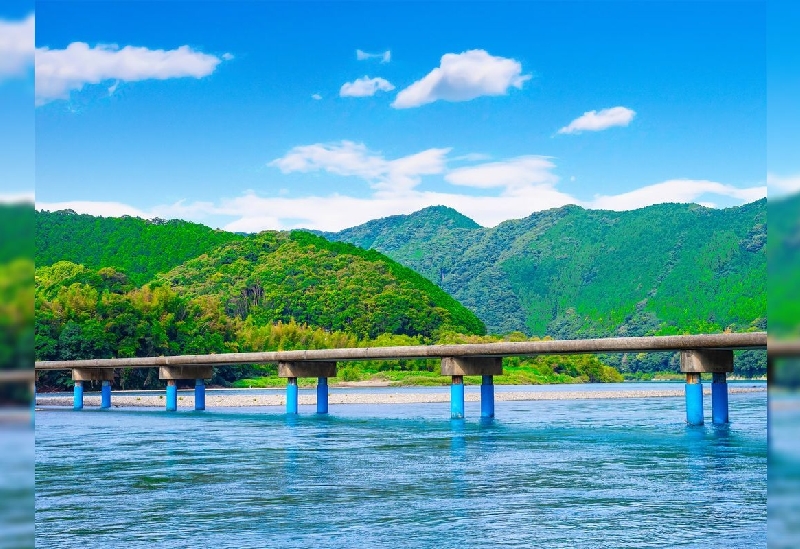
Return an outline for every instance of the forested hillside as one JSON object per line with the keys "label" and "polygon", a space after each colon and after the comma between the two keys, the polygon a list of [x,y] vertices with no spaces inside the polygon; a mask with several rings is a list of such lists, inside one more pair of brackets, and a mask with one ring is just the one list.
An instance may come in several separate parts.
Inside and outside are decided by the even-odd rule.
{"label": "forested hillside", "polygon": [[77,214],[70,209],[55,212],[36,211],[36,238],[35,265],[50,265],[63,260],[75,262],[90,268],[112,267],[121,270],[137,285],[151,280],[158,273],[164,272],[188,260],[228,242],[240,240],[243,236],[180,220],[145,220],[134,217],[111,218]]}
{"label": "forested hillside", "polygon": [[[506,333],[517,330],[531,335],[569,338],[652,335],[766,329],[766,200],[736,208],[712,209],[697,205],[665,204],[624,212],[588,210],[574,206],[538,212],[524,219],[507,221],[493,228],[478,227],[450,208],[428,208],[412,215],[387,217],[325,237],[373,247],[434,281],[483,319],[491,333]],[[635,370],[672,367],[662,355],[633,358],[625,366]]]}
{"label": "forested hillside", "polygon": [[[342,243],[332,243],[306,232],[281,233],[266,232],[225,244],[139,286],[124,271],[110,267],[95,269],[66,261],[36,268],[36,357],[40,360],[149,356],[369,345],[402,345],[432,343],[455,334],[484,335],[486,326],[472,313],[425,278],[378,253]],[[119,384],[129,388],[158,386],[155,371],[125,371]],[[227,383],[262,370],[219,367],[215,383]],[[44,374],[42,385],[62,386],[68,383],[68,373]],[[414,367],[429,368],[424,361]],[[397,363],[401,369],[410,365]]]}
{"label": "forested hillside", "polygon": [[800,233],[800,193],[788,197],[777,199],[770,199],[768,206],[770,229],[768,242],[769,326],[770,334],[777,337],[800,336],[800,304],[797,299],[800,294]]}

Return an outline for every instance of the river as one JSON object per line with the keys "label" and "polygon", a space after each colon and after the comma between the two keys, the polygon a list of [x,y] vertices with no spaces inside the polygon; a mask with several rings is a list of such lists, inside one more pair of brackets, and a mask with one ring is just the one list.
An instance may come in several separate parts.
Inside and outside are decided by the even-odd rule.
{"label": "river", "polygon": [[761,392],[730,395],[731,425],[687,427],[682,398],[601,399],[497,402],[495,421],[479,420],[477,403],[468,404],[466,421],[450,420],[448,404],[348,405],[332,407],[327,418],[302,408],[300,416],[285,416],[277,406],[168,414],[161,410],[135,409],[92,410],[44,409],[36,415],[36,545],[43,547],[125,548],[246,547],[550,547],[555,548],[640,547],[751,547],[767,545],[767,393]]}

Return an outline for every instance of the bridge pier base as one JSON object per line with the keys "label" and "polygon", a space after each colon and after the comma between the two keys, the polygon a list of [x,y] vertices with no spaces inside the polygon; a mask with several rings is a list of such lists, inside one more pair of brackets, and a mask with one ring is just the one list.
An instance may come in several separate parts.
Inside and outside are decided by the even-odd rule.
{"label": "bridge pier base", "polygon": [[298,414],[298,386],[296,377],[290,377],[287,379],[286,400],[286,414]]}
{"label": "bridge pier base", "polygon": [[[159,380],[167,380],[166,397],[166,412],[177,411],[177,386],[176,382],[179,380],[195,380],[195,410],[205,410],[205,390],[204,379],[209,379],[213,377],[213,366],[205,366],[187,365],[185,366],[163,366],[159,367]],[[198,405],[203,406],[198,409]]]}
{"label": "bridge pier base", "polygon": [[451,419],[464,419],[464,387],[463,376],[457,375],[452,375],[451,392]]}
{"label": "bridge pier base", "polygon": [[195,411],[205,411],[205,388],[204,379],[200,378],[195,380]]}
{"label": "bridge pier base", "polygon": [[726,373],[722,372],[720,373],[713,373],[712,390],[712,424],[725,424],[729,422],[728,391]]}
{"label": "bridge pier base", "polygon": [[298,390],[297,379],[303,377],[314,377],[318,378],[317,391],[317,414],[328,414],[328,378],[337,376],[337,366],[335,361],[297,361],[293,362],[278,362],[278,377],[287,378],[287,414],[298,414]]}
{"label": "bridge pier base", "polygon": [[166,412],[173,412],[177,411],[177,389],[176,380],[171,379],[167,381],[166,394]]}
{"label": "bridge pier base", "polygon": [[74,381],[73,398],[73,410],[82,410],[84,406],[84,402],[83,398],[84,396],[84,392],[83,381]]}
{"label": "bridge pier base", "polygon": [[495,414],[495,406],[494,389],[493,376],[489,375],[482,376],[481,395],[481,417],[486,418],[493,418]]}
{"label": "bridge pier base", "polygon": [[111,408],[111,382],[107,380],[103,380],[101,388],[101,409],[107,409]]}
{"label": "bridge pier base", "polygon": [[734,362],[733,350],[707,350],[689,350],[681,351],[680,362],[681,372],[685,372],[687,377],[686,390],[686,401],[687,423],[691,425],[703,425],[703,393],[700,378],[701,373],[710,373],[714,376],[712,386],[712,423],[726,423],[728,419],[727,390],[726,373],[733,372]]}
{"label": "bridge pier base", "polygon": [[85,385],[85,381],[102,381],[101,394],[101,409],[106,409],[111,407],[111,388],[110,383],[114,378],[114,369],[106,369],[72,368],[72,378],[74,382],[74,389],[73,406],[75,410],[81,410],[84,406],[83,398]]}
{"label": "bridge pier base", "polygon": [[451,418],[460,419],[464,417],[464,391],[463,376],[482,376],[481,395],[481,417],[494,417],[494,394],[493,375],[502,375],[502,357],[443,357],[441,364],[441,374],[452,376],[451,393]]}
{"label": "bridge pier base", "polygon": [[317,414],[328,414],[328,381],[327,377],[318,377],[317,390]]}

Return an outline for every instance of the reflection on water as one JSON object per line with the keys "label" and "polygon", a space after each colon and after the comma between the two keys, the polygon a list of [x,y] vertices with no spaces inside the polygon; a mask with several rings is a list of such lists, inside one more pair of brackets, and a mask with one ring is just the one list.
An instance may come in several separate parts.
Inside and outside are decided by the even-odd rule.
{"label": "reflection on water", "polygon": [[550,547],[749,547],[766,545],[767,489],[766,394],[731,394],[731,426],[685,427],[682,398],[566,401],[498,402],[496,420],[478,420],[478,403],[467,407],[467,420],[450,421],[448,403],[393,406],[332,406],[329,418],[308,414],[289,418],[275,409],[248,409],[219,412],[167,414],[161,411],[39,411],[36,429],[36,543],[48,547],[119,547],[494,547],[500,545]]}

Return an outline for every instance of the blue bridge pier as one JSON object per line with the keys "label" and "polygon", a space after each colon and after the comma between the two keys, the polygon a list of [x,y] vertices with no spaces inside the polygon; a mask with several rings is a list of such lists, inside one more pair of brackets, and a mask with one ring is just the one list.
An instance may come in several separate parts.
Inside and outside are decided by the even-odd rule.
{"label": "blue bridge pier", "polygon": [[195,410],[200,411],[205,410],[205,379],[209,379],[213,377],[213,366],[161,366],[159,369],[159,379],[167,381],[166,394],[166,411],[171,412],[177,411],[177,381],[190,380],[195,380]]}
{"label": "blue bridge pier", "polygon": [[725,424],[729,422],[727,373],[733,372],[734,362],[733,350],[715,349],[705,349],[703,350],[687,350],[681,351],[680,364],[681,372],[686,374],[685,396],[686,400],[686,420],[688,425],[703,425],[704,421],[703,400],[703,391],[701,379],[701,373],[711,373],[713,377],[712,388],[712,424]]}
{"label": "blue bridge pier", "polygon": [[465,418],[464,407],[464,387],[463,376],[482,376],[481,395],[481,417],[488,418],[494,417],[494,390],[493,375],[502,375],[502,357],[443,357],[441,363],[441,374],[452,378],[451,389],[451,419],[461,419]]}
{"label": "blue bridge pier", "polygon": [[329,393],[328,388],[328,378],[337,376],[337,363],[333,361],[295,361],[291,362],[278,362],[278,376],[287,379],[286,400],[286,414],[298,414],[298,391],[297,378],[316,377],[318,381],[317,386],[317,414],[328,414]]}
{"label": "blue bridge pier", "polygon": [[72,368],[72,378],[74,383],[73,396],[73,408],[80,411],[84,406],[84,390],[85,382],[101,381],[101,409],[107,409],[111,408],[111,384],[114,379],[114,369],[109,369]]}

